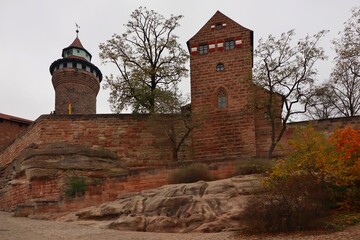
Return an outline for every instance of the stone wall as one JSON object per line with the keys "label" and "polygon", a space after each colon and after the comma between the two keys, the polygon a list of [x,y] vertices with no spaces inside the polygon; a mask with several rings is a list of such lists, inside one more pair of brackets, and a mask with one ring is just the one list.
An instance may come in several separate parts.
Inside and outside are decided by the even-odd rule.
{"label": "stone wall", "polygon": [[[104,148],[116,152],[119,157],[128,167],[145,166],[152,166],[163,165],[172,160],[172,149],[164,119],[170,116],[164,116],[160,119],[151,118],[149,115],[141,115],[123,114],[119,115],[111,114],[105,114],[103,115],[43,115],[37,119],[31,128],[0,154],[0,166],[4,166],[11,162],[21,151],[31,144],[37,144],[61,142],[79,144],[93,148]],[[191,150],[189,150],[190,142],[190,138],[188,138],[183,145],[179,152],[179,160],[185,160],[190,159]],[[182,122],[177,122],[178,138],[183,135],[184,126]]]}

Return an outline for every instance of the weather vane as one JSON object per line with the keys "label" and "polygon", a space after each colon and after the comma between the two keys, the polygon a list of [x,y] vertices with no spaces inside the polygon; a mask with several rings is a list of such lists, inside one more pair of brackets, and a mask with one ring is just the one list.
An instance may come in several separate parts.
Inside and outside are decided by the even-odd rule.
{"label": "weather vane", "polygon": [[79,29],[80,27],[75,21],[76,29],[77,27],[76,32],[78,38]]}

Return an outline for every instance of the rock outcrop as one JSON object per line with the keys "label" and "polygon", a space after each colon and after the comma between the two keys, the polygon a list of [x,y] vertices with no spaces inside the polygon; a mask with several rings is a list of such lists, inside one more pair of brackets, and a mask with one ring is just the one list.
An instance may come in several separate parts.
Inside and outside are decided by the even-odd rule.
{"label": "rock outcrop", "polygon": [[[97,184],[105,179],[116,178],[121,178],[128,175],[128,169],[118,158],[117,154],[105,149],[94,149],[90,147],[79,145],[60,142],[59,143],[43,144],[31,144],[25,149],[9,164],[0,169],[0,199],[4,199],[0,204],[0,209],[10,211],[8,210],[27,208],[34,209],[45,204],[56,204],[64,199],[64,190],[68,180],[75,176],[85,178],[87,185],[92,185]],[[26,216],[28,213],[21,210],[18,216]],[[99,195],[101,198],[101,189]]]}
{"label": "rock outcrop", "polygon": [[[16,159],[2,170],[1,178],[4,184],[18,182],[18,179],[23,179],[20,181],[30,181],[37,178],[46,178],[44,179],[58,178],[61,173],[65,171],[74,171],[87,172],[96,177],[101,176],[116,176],[128,173],[128,171],[124,164],[119,160],[117,155],[109,150],[99,149],[93,149],[85,146],[60,142],[61,143],[42,144],[40,145],[32,144],[22,151]],[[25,174],[26,178],[22,178]]]}
{"label": "rock outcrop", "polygon": [[241,225],[241,221],[239,217],[249,197],[261,191],[260,175],[249,175],[209,182],[200,181],[195,183],[187,184],[166,185],[159,188],[128,195],[120,195],[116,201],[105,203],[97,207],[92,207],[81,210],[63,217],[59,220],[66,221],[89,221],[94,220],[103,221],[108,228],[121,230],[132,231],[171,232],[217,232],[238,229]]}
{"label": "rock outcrop", "polygon": [[64,171],[69,170],[91,171],[92,173],[106,172],[108,176],[112,174],[126,173],[127,171],[125,165],[120,161],[115,153],[102,149],[92,149],[86,146],[63,143],[50,143],[52,144],[35,145],[31,145],[22,152],[15,160],[12,167],[13,174],[18,175],[25,173],[28,180],[35,178],[47,178],[56,177],[56,173],[60,170]]}

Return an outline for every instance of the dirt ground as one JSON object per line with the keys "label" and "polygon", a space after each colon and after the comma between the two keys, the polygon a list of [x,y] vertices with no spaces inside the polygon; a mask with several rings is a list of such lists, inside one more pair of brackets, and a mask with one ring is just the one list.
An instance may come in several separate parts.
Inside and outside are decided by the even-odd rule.
{"label": "dirt ground", "polygon": [[268,236],[239,236],[236,232],[214,233],[192,233],[184,234],[137,232],[128,232],[106,229],[102,229],[97,227],[81,225],[73,222],[60,222],[37,220],[26,218],[12,217],[11,213],[0,212],[0,240],[7,240],[60,240],[86,239],[93,240],[110,240],[114,239],[125,240],[253,240],[257,239],[276,240],[284,240],[288,239],[297,240],[360,240],[360,224],[346,229],[344,231],[319,235],[299,234]]}

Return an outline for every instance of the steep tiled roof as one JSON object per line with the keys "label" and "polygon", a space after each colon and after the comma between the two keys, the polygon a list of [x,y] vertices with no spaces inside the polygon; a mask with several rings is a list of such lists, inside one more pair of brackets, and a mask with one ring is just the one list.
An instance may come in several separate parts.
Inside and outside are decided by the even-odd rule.
{"label": "steep tiled roof", "polygon": [[69,47],[73,47],[78,48],[85,49],[82,44],[79,38],[77,36],[73,42]]}

